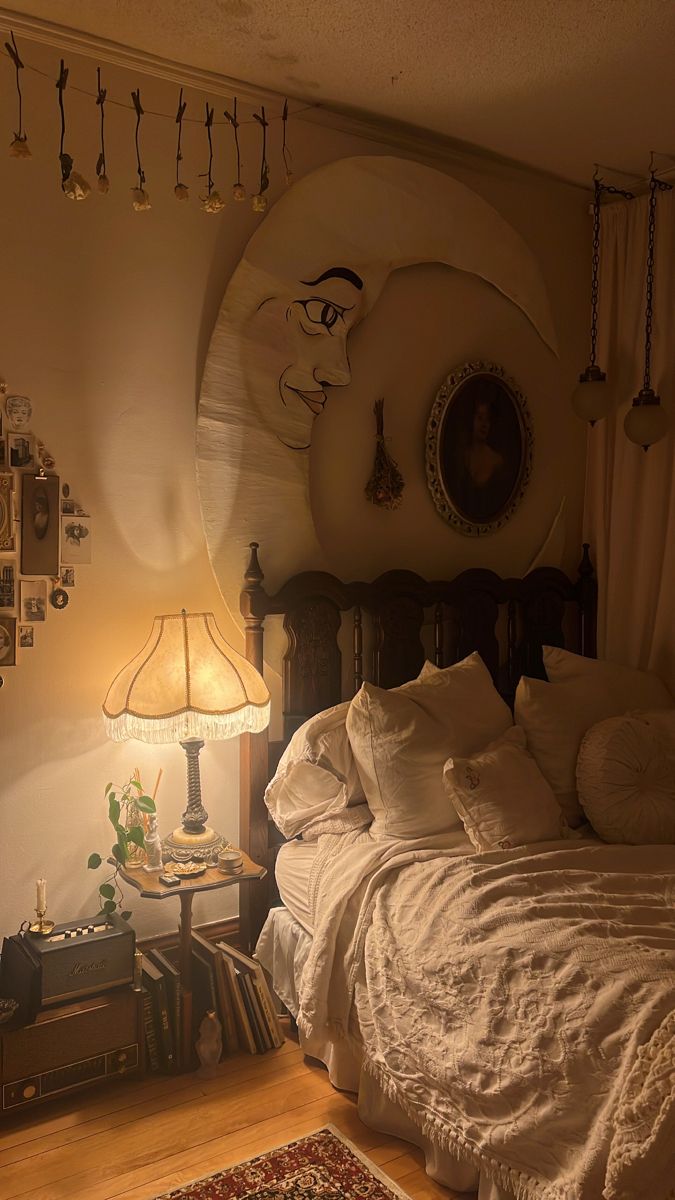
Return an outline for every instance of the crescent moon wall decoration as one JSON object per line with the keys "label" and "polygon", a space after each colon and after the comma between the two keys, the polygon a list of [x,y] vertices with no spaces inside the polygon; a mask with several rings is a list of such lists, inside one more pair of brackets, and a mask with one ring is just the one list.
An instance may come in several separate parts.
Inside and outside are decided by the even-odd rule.
{"label": "crescent moon wall decoration", "polygon": [[544,343],[557,355],[557,343],[546,289],[536,258],[519,234],[480,196],[450,176],[419,163],[388,156],[365,156],[338,160],[304,177],[283,195],[253,235],[227,287],[211,340],[202,382],[197,428],[197,471],[204,528],[212,564],[224,598],[232,614],[237,615],[240,578],[250,540],[264,544],[267,585],[273,589],[290,573],[329,566],[313,525],[309,501],[309,451],[313,423],[337,388],[350,383],[349,334],[374,306],[390,273],[399,268],[419,263],[442,263],[485,280],[521,310]]}

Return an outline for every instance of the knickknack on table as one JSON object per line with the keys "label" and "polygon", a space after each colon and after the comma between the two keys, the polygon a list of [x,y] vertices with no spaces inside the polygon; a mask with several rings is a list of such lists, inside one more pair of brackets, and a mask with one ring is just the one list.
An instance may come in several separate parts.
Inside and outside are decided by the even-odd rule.
{"label": "knickknack on table", "polygon": [[0,671],[16,665],[18,654],[35,646],[35,628],[46,620],[50,609],[62,610],[68,606],[71,590],[75,585],[75,569],[77,565],[91,562],[91,518],[79,502],[72,498],[68,483],[62,483],[56,471],[55,460],[32,429],[33,405],[26,395],[8,394],[7,385],[0,381]]}

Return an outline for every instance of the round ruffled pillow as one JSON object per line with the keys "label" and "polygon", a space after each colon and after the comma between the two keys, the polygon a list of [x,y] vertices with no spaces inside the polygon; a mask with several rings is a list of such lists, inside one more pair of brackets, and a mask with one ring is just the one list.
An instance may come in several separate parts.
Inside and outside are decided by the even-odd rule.
{"label": "round ruffled pillow", "polygon": [[591,727],[582,741],[577,762],[577,783],[580,802],[595,832],[606,842],[636,844],[675,844],[675,709],[664,712],[612,717]]}

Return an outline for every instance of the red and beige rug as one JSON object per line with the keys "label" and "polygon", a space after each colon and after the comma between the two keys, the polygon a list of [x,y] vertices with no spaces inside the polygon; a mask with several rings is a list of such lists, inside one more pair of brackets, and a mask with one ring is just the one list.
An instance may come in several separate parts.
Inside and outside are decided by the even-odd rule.
{"label": "red and beige rug", "polygon": [[309,1135],[218,1173],[195,1181],[161,1196],[157,1200],[247,1200],[395,1200],[411,1200],[408,1196],[391,1181],[364,1155],[331,1124]]}

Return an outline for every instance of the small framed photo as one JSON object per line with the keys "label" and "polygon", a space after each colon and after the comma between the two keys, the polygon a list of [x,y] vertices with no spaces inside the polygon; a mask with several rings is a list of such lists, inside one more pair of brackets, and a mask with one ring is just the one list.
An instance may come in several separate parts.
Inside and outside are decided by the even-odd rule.
{"label": "small framed photo", "polygon": [[71,566],[67,567],[62,565],[60,577],[61,585],[64,588],[73,588],[75,585],[75,569]]}
{"label": "small framed photo", "polygon": [[6,443],[4,437],[3,438],[0,429],[0,471],[3,471],[7,469],[7,460]]}
{"label": "small framed photo", "polygon": [[13,495],[13,476],[9,474],[0,474],[0,552],[13,552],[15,547]]}
{"label": "small framed photo", "polygon": [[63,563],[68,565],[87,564],[91,562],[91,519],[86,516],[62,516],[61,521],[62,528],[61,559]]}
{"label": "small framed photo", "polygon": [[0,559],[0,610],[13,610],[16,605],[16,578],[15,563],[4,559]]}
{"label": "small framed photo", "polygon": [[16,618],[0,615],[0,669],[10,666],[16,665]]}
{"label": "small framed photo", "polygon": [[31,435],[20,433],[9,433],[7,439],[9,463],[10,468],[22,470],[35,470],[35,463],[34,441]]}
{"label": "small framed photo", "polygon": [[21,649],[34,648],[34,625],[19,625],[19,648]]}
{"label": "small framed photo", "polygon": [[25,575],[45,575],[56,577],[59,571],[59,538],[60,530],[59,507],[59,479],[56,475],[35,476],[27,473],[22,476],[21,499],[21,573]]}
{"label": "small framed photo", "polygon": [[21,395],[8,395],[6,399],[5,406],[6,413],[9,425],[15,430],[25,430],[30,424],[32,413],[32,404],[28,397]]}
{"label": "small framed photo", "polygon": [[47,584],[45,580],[21,580],[20,589],[21,605],[20,603],[21,621],[29,624],[46,621],[47,594]]}

